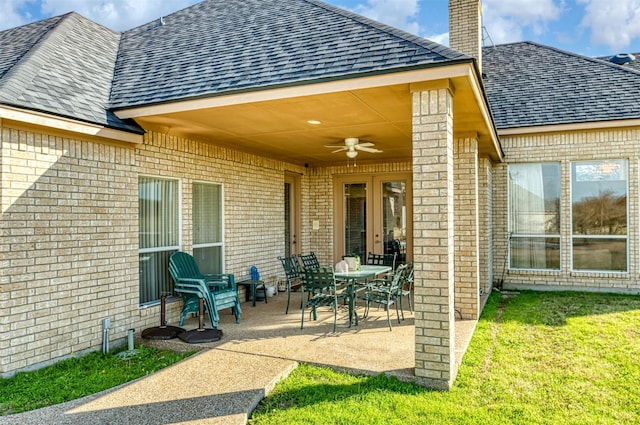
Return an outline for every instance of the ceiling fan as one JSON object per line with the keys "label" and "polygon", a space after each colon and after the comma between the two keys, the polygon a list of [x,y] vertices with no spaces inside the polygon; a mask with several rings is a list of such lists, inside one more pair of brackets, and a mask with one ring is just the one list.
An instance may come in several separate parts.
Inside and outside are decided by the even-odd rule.
{"label": "ceiling fan", "polygon": [[335,153],[343,151],[347,151],[346,152],[347,157],[353,159],[358,155],[358,151],[373,153],[380,153],[384,151],[374,148],[373,149],[374,143],[368,142],[360,143],[358,138],[344,138],[344,146],[331,145],[327,145],[324,147],[335,148],[339,148],[330,153]]}

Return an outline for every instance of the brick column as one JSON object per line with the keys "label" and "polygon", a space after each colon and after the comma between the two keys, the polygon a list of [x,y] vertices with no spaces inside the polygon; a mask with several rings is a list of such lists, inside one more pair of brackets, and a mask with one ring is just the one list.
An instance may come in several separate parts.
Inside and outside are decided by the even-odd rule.
{"label": "brick column", "polygon": [[473,135],[472,137],[457,139],[454,143],[454,153],[455,163],[454,167],[455,183],[454,187],[455,197],[454,204],[455,226],[455,308],[457,316],[462,319],[478,319],[480,313],[479,290],[479,218],[478,209],[479,205],[478,184],[478,145],[477,136]]}
{"label": "brick column", "polygon": [[442,390],[449,390],[457,373],[455,360],[454,297],[454,192],[452,87],[445,81],[438,86],[428,83],[412,85],[413,141],[413,168],[414,238],[415,342],[416,350],[415,373],[423,385]]}
{"label": "brick column", "polygon": [[478,191],[479,189],[478,206],[479,228],[482,229],[479,233],[479,283],[484,295],[481,299],[480,311],[482,311],[485,301],[492,289],[493,275],[493,225],[492,202],[492,168],[490,160],[487,157],[479,158],[478,177]]}

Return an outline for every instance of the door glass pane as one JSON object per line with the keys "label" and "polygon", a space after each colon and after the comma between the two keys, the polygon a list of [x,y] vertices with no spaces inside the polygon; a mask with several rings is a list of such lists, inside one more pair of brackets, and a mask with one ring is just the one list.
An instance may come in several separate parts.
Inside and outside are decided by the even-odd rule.
{"label": "door glass pane", "polygon": [[286,182],[284,186],[284,222],[285,250],[285,257],[291,256],[291,229],[292,225],[291,220],[291,184]]}
{"label": "door glass pane", "polygon": [[366,258],[367,249],[366,242],[367,219],[366,214],[366,184],[362,183],[344,184],[344,209],[343,213],[344,221],[344,232],[345,238],[344,249],[344,253],[357,253],[361,258]]}
{"label": "door glass pane", "polygon": [[396,182],[386,182],[382,184],[383,231],[384,237],[384,254],[390,254],[397,253],[396,264],[402,263],[406,262],[406,242],[407,232],[406,201],[406,182],[398,181]]}

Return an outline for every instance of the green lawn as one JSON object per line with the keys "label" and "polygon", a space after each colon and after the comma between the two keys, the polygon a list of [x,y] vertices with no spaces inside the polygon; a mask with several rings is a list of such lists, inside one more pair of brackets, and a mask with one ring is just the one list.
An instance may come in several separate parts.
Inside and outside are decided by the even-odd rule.
{"label": "green lawn", "polygon": [[8,379],[0,379],[0,416],[27,411],[72,400],[96,393],[149,374],[166,367],[192,354],[158,350],[154,348],[140,346],[136,348],[136,355],[122,360],[115,351],[105,354],[94,352],[83,357],[71,358],[37,371],[19,373]]}
{"label": "green lawn", "polygon": [[384,377],[356,377],[306,365],[300,366],[265,399],[254,413],[250,424],[552,424],[640,424],[640,297],[604,294],[535,292],[523,292],[516,296],[506,297],[496,292],[490,297],[464,359],[454,386],[449,392],[439,392]]}
{"label": "green lawn", "polygon": [[[640,296],[573,293],[523,292],[517,296],[505,297],[498,293],[491,295],[464,359],[454,386],[449,392],[438,392],[383,376],[369,377],[340,374],[327,369],[301,365],[266,398],[254,413],[250,424],[594,424],[640,424]],[[100,391],[148,374],[174,363],[187,355],[138,346],[140,356],[125,361],[112,354],[94,353],[84,357],[70,359],[38,371],[17,374],[14,378],[0,380],[0,414],[6,415],[71,400]]]}

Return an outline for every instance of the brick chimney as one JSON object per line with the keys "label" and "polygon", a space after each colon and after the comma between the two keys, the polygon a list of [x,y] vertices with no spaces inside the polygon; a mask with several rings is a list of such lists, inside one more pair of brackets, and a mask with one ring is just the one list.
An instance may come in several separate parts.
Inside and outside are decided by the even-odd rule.
{"label": "brick chimney", "polygon": [[481,0],[449,0],[449,46],[453,49],[472,57],[474,57],[477,61],[480,72],[482,72],[482,25],[481,21],[482,11]]}

